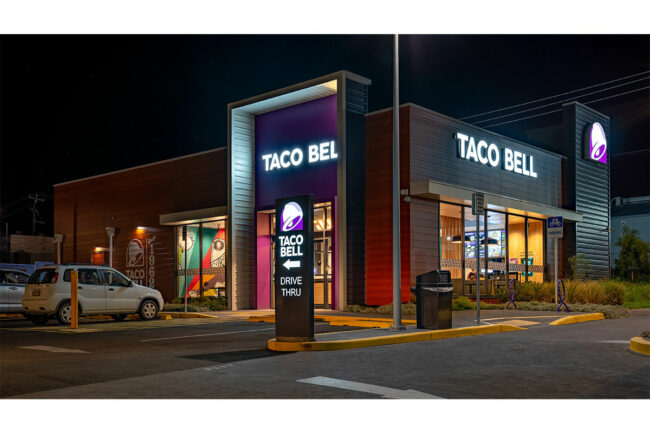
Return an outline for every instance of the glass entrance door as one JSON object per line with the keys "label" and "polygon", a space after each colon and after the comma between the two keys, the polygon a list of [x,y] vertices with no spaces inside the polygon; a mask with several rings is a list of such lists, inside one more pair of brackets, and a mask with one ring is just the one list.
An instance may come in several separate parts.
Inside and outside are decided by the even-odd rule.
{"label": "glass entrance door", "polygon": [[328,203],[320,207],[315,207],[314,214],[314,305],[318,307],[327,308],[331,307],[331,299],[332,265],[332,244],[331,240],[332,228],[332,222],[331,207]]}
{"label": "glass entrance door", "polygon": [[[314,261],[313,265],[314,279],[314,304],[316,308],[331,308],[332,272],[332,238],[333,228],[331,203],[327,202],[314,205]],[[275,214],[272,214],[270,219],[271,241],[271,254],[270,261],[271,283],[270,290],[271,308],[275,308],[275,250],[276,246],[275,237]]]}

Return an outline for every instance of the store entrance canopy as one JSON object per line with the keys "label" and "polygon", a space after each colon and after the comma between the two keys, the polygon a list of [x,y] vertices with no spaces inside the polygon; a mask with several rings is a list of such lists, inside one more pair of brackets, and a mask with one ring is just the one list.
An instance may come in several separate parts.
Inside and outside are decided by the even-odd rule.
{"label": "store entrance canopy", "polygon": [[227,206],[221,206],[219,207],[215,207],[200,209],[164,214],[160,215],[160,225],[168,225],[173,226],[198,223],[207,221],[222,220],[227,219],[228,211]]}
{"label": "store entrance canopy", "polygon": [[472,194],[476,192],[484,192],[485,199],[486,209],[491,210],[512,213],[543,219],[551,217],[560,216],[566,221],[579,222],[583,220],[582,214],[569,210],[513,198],[496,195],[481,191],[473,190],[435,181],[429,180],[411,182],[410,187],[410,195],[416,197],[420,197],[438,200],[463,205],[471,206],[472,198]]}

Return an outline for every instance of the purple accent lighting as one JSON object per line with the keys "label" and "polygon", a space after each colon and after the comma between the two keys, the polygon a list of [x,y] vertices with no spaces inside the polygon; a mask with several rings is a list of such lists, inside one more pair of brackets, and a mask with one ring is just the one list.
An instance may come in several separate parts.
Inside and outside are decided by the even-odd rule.
{"label": "purple accent lighting", "polygon": [[[255,197],[257,209],[270,208],[274,206],[276,198],[313,193],[315,202],[330,200],[337,194],[337,159],[332,159],[309,163],[308,159],[307,146],[332,141],[338,144],[337,133],[337,94],[328,96],[259,115],[255,119]],[[300,147],[303,151],[303,160],[299,166],[291,166],[269,171],[265,171],[265,163],[261,155],[278,153]]]}

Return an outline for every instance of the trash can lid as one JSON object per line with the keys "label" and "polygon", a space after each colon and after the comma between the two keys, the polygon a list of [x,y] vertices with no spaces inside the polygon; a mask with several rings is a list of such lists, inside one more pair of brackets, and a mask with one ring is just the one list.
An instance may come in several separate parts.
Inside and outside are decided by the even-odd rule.
{"label": "trash can lid", "polygon": [[435,292],[449,292],[453,290],[453,286],[449,286],[445,287],[421,287],[422,290],[432,291]]}

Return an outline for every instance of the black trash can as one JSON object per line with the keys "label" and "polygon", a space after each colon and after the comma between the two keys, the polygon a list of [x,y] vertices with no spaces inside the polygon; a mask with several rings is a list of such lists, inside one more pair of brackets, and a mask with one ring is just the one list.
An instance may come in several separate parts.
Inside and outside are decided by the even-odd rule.
{"label": "black trash can", "polygon": [[440,270],[434,270],[417,276],[416,283],[416,287],[411,289],[416,297],[417,328],[422,329],[450,329],[452,326],[452,313],[451,308],[453,287],[451,281],[450,271]]}

